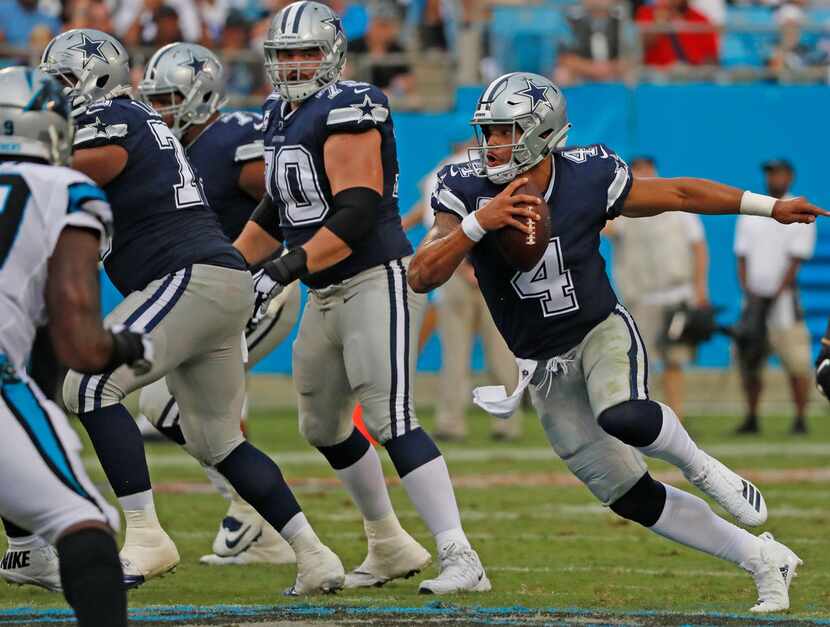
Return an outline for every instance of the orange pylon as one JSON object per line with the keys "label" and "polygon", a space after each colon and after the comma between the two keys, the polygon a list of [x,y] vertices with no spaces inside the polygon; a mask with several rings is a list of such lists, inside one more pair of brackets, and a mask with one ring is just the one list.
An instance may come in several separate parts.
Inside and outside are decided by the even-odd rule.
{"label": "orange pylon", "polygon": [[356,427],[372,445],[378,445],[378,442],[371,436],[366,427],[362,415],[362,406],[358,403],[357,403],[353,412],[353,422]]}

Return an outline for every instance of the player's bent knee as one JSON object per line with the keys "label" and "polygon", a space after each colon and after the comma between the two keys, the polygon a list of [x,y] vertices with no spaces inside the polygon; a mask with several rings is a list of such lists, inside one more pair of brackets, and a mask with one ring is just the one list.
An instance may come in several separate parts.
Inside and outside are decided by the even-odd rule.
{"label": "player's bent knee", "polygon": [[332,468],[338,470],[348,468],[360,460],[364,456],[371,446],[369,442],[357,428],[353,428],[352,432],[346,439],[339,443],[331,446],[320,446],[316,448],[324,455]]}
{"label": "player's bent knee", "polygon": [[642,447],[652,444],[657,438],[662,427],[663,418],[661,406],[652,400],[629,400],[606,409],[598,416],[598,423],[603,430],[610,435],[631,446]]}
{"label": "player's bent knee", "polygon": [[627,492],[621,497],[609,505],[610,509],[620,516],[638,523],[646,527],[651,527],[659,520],[666,502],[666,489],[662,483],[653,479],[647,471],[640,480]]}

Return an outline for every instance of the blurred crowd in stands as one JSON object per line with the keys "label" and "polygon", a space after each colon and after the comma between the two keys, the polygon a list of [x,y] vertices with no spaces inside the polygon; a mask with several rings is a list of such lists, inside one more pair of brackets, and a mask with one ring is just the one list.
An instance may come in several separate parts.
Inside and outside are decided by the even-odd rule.
{"label": "blurred crowd in stands", "polygon": [[[830,0],[760,0],[326,0],[342,17],[350,48],[349,78],[371,81],[386,90],[399,108],[440,108],[449,104],[447,85],[482,84],[505,70],[528,70],[546,74],[563,84],[604,81],[619,82],[686,80],[808,82],[827,82],[830,63]],[[200,42],[218,52],[229,66],[230,88],[237,105],[260,100],[267,88],[262,66],[262,46],[271,16],[291,0],[0,0],[0,64],[36,61],[47,41],[61,30],[79,27],[95,28],[117,35],[131,50],[137,76],[144,60],[158,47],[177,40]]]}

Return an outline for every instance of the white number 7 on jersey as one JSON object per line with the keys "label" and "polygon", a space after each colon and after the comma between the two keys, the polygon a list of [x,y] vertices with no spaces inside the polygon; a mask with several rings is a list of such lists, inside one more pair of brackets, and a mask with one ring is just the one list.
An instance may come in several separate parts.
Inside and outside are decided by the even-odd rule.
{"label": "white number 7 on jersey", "polygon": [[579,309],[570,270],[565,270],[559,237],[555,237],[550,242],[542,259],[532,270],[523,273],[518,272],[511,281],[512,286],[521,299],[539,299],[543,316],[548,317],[562,315]]}

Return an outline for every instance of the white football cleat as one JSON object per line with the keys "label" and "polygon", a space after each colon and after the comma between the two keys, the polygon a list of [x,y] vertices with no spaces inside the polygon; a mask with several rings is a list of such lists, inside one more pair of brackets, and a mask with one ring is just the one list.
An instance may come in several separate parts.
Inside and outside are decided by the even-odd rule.
{"label": "white football cleat", "polygon": [[757,613],[766,613],[787,610],[790,604],[788,590],[792,580],[796,575],[797,567],[803,564],[802,560],[791,550],[780,542],[776,541],[771,533],[766,532],[758,536],[761,542],[760,551],[760,556],[740,565],[753,575],[758,592],[758,599],[756,603],[749,611]]}
{"label": "white football cleat", "polygon": [[4,555],[0,564],[0,577],[15,585],[34,585],[53,592],[61,592],[62,588],[60,579],[58,554],[54,547],[48,544],[34,549],[9,547]]}
{"label": "white football cleat", "polygon": [[440,571],[438,577],[420,582],[419,593],[424,594],[446,594],[462,592],[486,592],[491,590],[491,584],[476,552],[470,547],[460,546],[455,543],[449,543],[439,550]]}
{"label": "white football cleat", "polygon": [[213,542],[212,548],[215,555],[223,557],[229,557],[241,554],[250,548],[253,543],[262,533],[263,528],[266,522],[254,508],[240,499],[233,499],[225,516],[220,524],[219,530]]}
{"label": "white football cleat", "polygon": [[391,580],[399,578],[408,578],[418,573],[431,562],[431,554],[401,527],[396,516],[393,512],[382,520],[373,522],[363,520],[368,542],[368,554],[361,565],[346,575],[345,588],[379,587]]}
{"label": "white football cleat", "polygon": [[119,554],[123,572],[124,587],[128,589],[138,587],[150,579],[163,575],[174,570],[180,560],[179,552],[172,540],[159,524],[154,511],[148,514],[145,510],[124,511],[127,524],[125,542]]}
{"label": "white football cleat", "polygon": [[287,596],[299,596],[326,593],[333,593],[343,588],[345,577],[345,572],[339,557],[319,540],[310,526],[304,529],[291,539],[290,543],[295,552],[297,563],[297,577],[294,585],[283,592]]}
{"label": "white football cleat", "polygon": [[686,475],[687,479],[696,487],[711,497],[737,520],[741,524],[749,526],[759,526],[767,520],[767,507],[764,499],[759,489],[747,480],[743,478],[716,459],[701,451],[703,458],[701,470],[694,476]]}
{"label": "white football cleat", "polygon": [[224,556],[215,554],[205,555],[200,558],[200,563],[208,565],[242,565],[260,563],[266,563],[280,565],[297,563],[293,548],[269,524],[265,523],[259,535],[242,551],[234,555]]}

